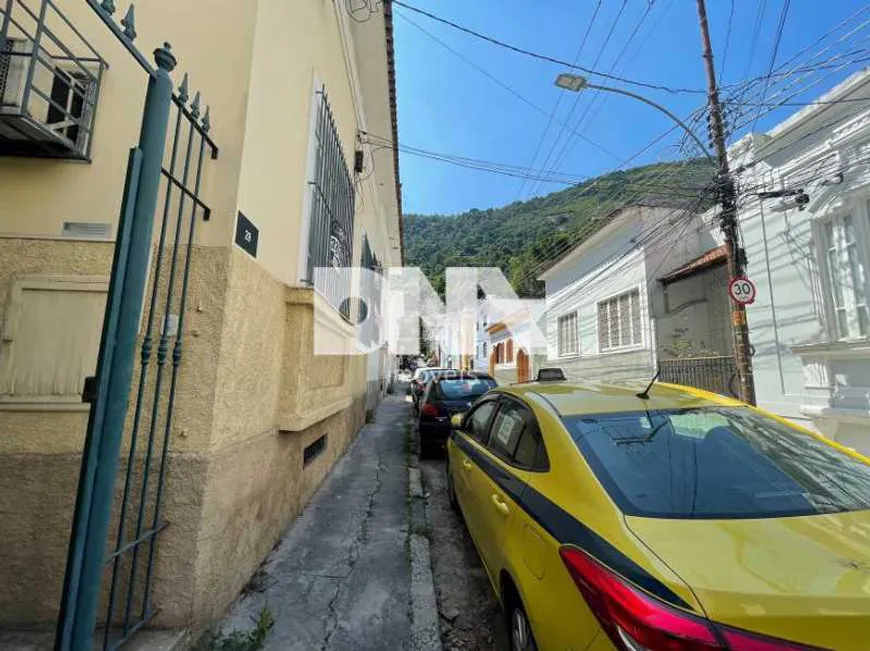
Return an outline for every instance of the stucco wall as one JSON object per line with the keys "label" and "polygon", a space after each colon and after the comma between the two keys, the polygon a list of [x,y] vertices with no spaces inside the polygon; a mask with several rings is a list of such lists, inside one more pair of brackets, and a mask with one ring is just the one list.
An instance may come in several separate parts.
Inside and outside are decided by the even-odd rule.
{"label": "stucco wall", "polygon": [[[92,163],[82,164],[40,159],[0,158],[0,191],[5,209],[0,224],[0,233],[60,236],[63,221],[105,222],[116,225],[128,151],[138,140],[147,76],[84,1],[64,0],[57,5],[111,66],[103,75],[93,139]],[[191,89],[202,91],[204,103],[212,106],[213,137],[220,143],[220,159],[210,162],[203,190],[213,210],[212,220],[199,229],[199,242],[227,244],[233,223],[244,132],[236,126],[244,123],[247,106],[247,93],[257,1],[214,0],[205,8],[196,3],[158,0],[136,8],[137,45],[150,57],[153,49],[169,41],[180,63],[172,76],[179,84],[185,71],[190,73]]]}
{"label": "stucco wall", "polygon": [[[365,357],[312,357],[313,290],[288,286],[296,281],[309,137],[309,107],[314,74],[327,82],[349,167],[361,124],[359,92],[372,115],[369,129],[382,135],[390,132],[383,26],[354,30],[362,52],[379,52],[381,56],[356,65],[350,40],[342,48],[340,12],[326,0],[297,5],[276,0],[241,2],[218,0],[207,7],[161,0],[137,11],[138,42],[143,49],[170,39],[180,62],[175,78],[190,70],[192,86],[212,108],[213,135],[220,147],[220,159],[206,162],[204,198],[212,209],[211,220],[197,227],[169,457],[164,516],[170,525],[158,535],[153,602],[162,609],[156,623],[167,626],[201,625],[222,611],[300,510],[364,422],[367,390]],[[116,222],[127,154],[138,134],[146,78],[85,4],[66,0],[61,6],[111,63],[100,99],[92,164],[76,164],[46,160],[0,159],[0,323],[13,282],[24,275],[109,276],[113,243],[59,239],[64,220]],[[56,616],[87,416],[84,405],[68,403],[52,410],[0,408],[0,625],[50,626]],[[374,171],[369,151],[368,175],[358,186],[354,247],[357,261],[364,231],[385,267],[398,263],[396,189],[389,152],[381,152]],[[230,244],[238,208],[262,228],[256,260]],[[302,448],[326,433],[327,450],[303,469]],[[141,457],[135,457],[134,473],[141,473]],[[151,412],[147,393],[143,412]]]}

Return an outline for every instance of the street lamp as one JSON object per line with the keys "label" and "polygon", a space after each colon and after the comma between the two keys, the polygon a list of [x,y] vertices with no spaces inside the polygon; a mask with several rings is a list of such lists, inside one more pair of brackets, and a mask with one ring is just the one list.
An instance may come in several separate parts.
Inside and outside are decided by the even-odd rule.
{"label": "street lamp", "polygon": [[666,115],[689,135],[700,148],[706,157],[712,161],[713,157],[699,137],[677,116],[663,106],[645,97],[627,90],[589,83],[585,77],[571,73],[561,73],[556,78],[555,85],[563,89],[575,92],[579,92],[586,88],[624,95],[638,100],[651,106]]}

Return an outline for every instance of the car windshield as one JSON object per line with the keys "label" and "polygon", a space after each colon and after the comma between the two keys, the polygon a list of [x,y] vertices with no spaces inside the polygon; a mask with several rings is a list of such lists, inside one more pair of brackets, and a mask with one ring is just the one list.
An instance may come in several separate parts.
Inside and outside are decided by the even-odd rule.
{"label": "car windshield", "polygon": [[665,410],[563,417],[563,422],[601,483],[626,515],[667,518],[757,518],[820,514],[870,509],[870,465],[804,432],[746,408],[709,408]]}
{"label": "car windshield", "polygon": [[438,383],[439,391],[439,395],[446,399],[462,399],[477,398],[496,386],[495,381],[490,378],[467,377],[469,378],[443,379]]}

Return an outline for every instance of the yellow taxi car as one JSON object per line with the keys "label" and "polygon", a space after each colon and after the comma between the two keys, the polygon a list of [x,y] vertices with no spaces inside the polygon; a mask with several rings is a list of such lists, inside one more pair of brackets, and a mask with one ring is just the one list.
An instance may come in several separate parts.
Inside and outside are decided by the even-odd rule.
{"label": "yellow taxi car", "polygon": [[870,639],[870,459],[768,413],[733,400],[684,387],[658,383],[646,392],[617,386],[541,382],[493,389],[457,420],[447,446],[447,478],[450,503],[462,513],[505,613],[513,650],[552,651],[869,651]]}

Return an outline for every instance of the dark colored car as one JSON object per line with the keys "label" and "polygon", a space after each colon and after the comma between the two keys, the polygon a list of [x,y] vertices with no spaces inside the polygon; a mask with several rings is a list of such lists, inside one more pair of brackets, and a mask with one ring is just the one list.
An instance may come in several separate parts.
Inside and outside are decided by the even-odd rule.
{"label": "dark colored car", "polygon": [[434,378],[444,374],[457,374],[460,372],[456,369],[441,367],[423,367],[417,369],[412,377],[410,385],[410,392],[413,404],[415,410],[417,410],[420,398],[424,393],[429,382]]}
{"label": "dark colored car", "polygon": [[421,457],[431,456],[437,451],[443,450],[445,443],[451,432],[451,415],[467,412],[475,401],[498,384],[489,374],[474,372],[456,372],[451,374],[444,374],[437,376],[430,381],[419,401],[418,409],[419,415],[418,424]]}

